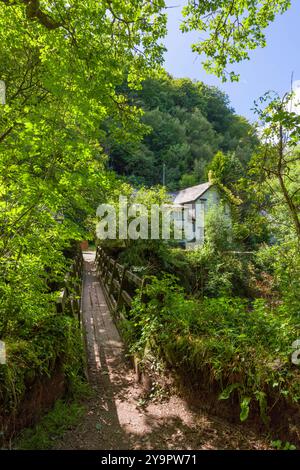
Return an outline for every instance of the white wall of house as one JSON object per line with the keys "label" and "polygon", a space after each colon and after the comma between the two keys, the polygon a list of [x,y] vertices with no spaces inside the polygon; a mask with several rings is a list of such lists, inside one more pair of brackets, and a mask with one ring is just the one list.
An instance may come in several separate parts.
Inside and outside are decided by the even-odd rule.
{"label": "white wall of house", "polygon": [[[188,204],[193,204],[193,213],[195,217],[197,209],[199,216],[197,219],[199,225],[195,224],[195,239],[196,237],[196,232],[198,235],[198,240],[186,242],[186,247],[190,249],[195,247],[204,243],[205,235],[205,222],[206,216],[211,209],[222,204],[222,199],[219,191],[217,187],[212,186],[201,196],[194,202]],[[225,203],[225,213],[227,213],[230,221],[230,208],[229,204]]]}
{"label": "white wall of house", "polygon": [[175,198],[172,211],[174,211],[173,216],[174,220],[180,221],[184,221],[188,220],[190,234],[185,233],[185,242],[186,248],[190,249],[203,244],[205,239],[205,226],[207,214],[214,208],[222,206],[225,210],[229,223],[231,223],[231,212],[230,205],[224,201],[222,194],[217,186],[209,183],[202,183],[202,184],[185,189],[179,192]]}

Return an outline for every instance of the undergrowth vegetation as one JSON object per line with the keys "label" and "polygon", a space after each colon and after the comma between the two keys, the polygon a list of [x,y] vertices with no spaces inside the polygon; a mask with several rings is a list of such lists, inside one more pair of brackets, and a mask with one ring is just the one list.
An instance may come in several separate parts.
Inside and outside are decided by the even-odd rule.
{"label": "undergrowth vegetation", "polygon": [[207,298],[200,300],[186,298],[183,290],[172,276],[167,275],[162,279],[151,277],[145,287],[135,298],[130,317],[122,322],[123,332],[132,353],[138,354],[143,361],[149,352],[176,370],[188,375],[197,382],[203,380],[206,388],[213,384],[219,388],[220,399],[227,399],[231,396],[238,397],[240,405],[240,418],[243,422],[248,416],[251,408],[258,408],[264,421],[268,420],[269,411],[280,401],[292,404],[298,403],[300,399],[300,370],[291,363],[292,341],[300,335],[299,317],[290,314],[284,303],[272,308],[262,298],[251,302],[247,299],[232,297]]}
{"label": "undergrowth vegetation", "polygon": [[57,314],[56,303],[59,291],[63,288],[63,280],[72,259],[77,251],[77,245],[69,242],[64,251],[59,251],[55,245],[49,250],[47,258],[41,258],[41,252],[31,256],[24,254],[17,264],[6,265],[5,282],[0,283],[2,302],[0,308],[0,336],[5,345],[6,353],[6,363],[0,366],[0,419],[17,413],[21,402],[27,397],[28,392],[41,380],[50,378],[56,373],[61,373],[64,378],[66,390],[71,393],[83,379],[84,357],[82,334],[78,326],[78,322],[73,316],[67,304],[64,314]]}
{"label": "undergrowth vegetation", "polygon": [[38,379],[44,377],[50,377],[58,369],[64,372],[69,392],[83,376],[83,342],[76,322],[72,317],[53,314],[36,320],[31,330],[26,333],[19,332],[18,336],[8,336],[6,340],[7,361],[0,369],[0,402],[6,414],[16,411],[28,388]]}
{"label": "undergrowth vegetation", "polygon": [[58,399],[53,409],[42,419],[38,425],[33,428],[25,429],[20,435],[14,444],[14,448],[25,450],[45,450],[52,449],[57,441],[58,442],[66,431],[78,423],[84,412],[84,407],[76,402],[72,403],[68,403]]}

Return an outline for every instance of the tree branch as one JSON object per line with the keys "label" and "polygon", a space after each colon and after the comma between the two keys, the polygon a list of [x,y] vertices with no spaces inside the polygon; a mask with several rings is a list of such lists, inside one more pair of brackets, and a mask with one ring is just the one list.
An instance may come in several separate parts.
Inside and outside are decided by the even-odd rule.
{"label": "tree branch", "polygon": [[40,0],[19,0],[21,1],[13,0],[14,1],[8,0],[0,0],[3,3],[8,6],[18,5],[18,4],[22,3],[26,5],[26,15],[28,19],[33,20],[37,20],[40,24],[44,26],[50,30],[56,29],[64,25],[56,21],[47,14],[40,9]]}

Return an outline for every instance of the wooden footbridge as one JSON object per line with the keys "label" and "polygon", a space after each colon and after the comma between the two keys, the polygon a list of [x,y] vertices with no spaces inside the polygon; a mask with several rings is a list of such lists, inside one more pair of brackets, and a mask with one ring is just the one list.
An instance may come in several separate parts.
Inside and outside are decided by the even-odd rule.
{"label": "wooden footbridge", "polygon": [[77,316],[85,335],[89,380],[94,390],[93,396],[87,400],[85,414],[79,425],[66,433],[62,441],[56,445],[57,449],[121,450],[126,449],[184,449],[188,450],[203,449],[245,449],[253,448],[262,449],[266,447],[265,441],[251,432],[208,414],[200,410],[192,411],[186,401],[170,390],[165,399],[147,400],[143,384],[138,382],[135,372],[126,354],[115,321],[122,318],[130,308],[135,290],[142,287],[143,280],[108,256],[99,246],[96,252],[88,251],[78,254],[66,279],[66,283],[58,301],[57,308],[59,312],[72,313]]}

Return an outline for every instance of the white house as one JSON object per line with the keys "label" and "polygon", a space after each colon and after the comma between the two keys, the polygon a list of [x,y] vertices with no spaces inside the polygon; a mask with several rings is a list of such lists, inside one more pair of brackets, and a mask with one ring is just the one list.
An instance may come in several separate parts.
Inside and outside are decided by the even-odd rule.
{"label": "white house", "polygon": [[[192,221],[192,235],[189,240],[185,242],[187,248],[192,248],[197,245],[203,244],[205,237],[205,222],[206,216],[210,209],[221,204],[222,197],[220,191],[216,185],[210,182],[201,184],[184,189],[178,192],[173,202],[176,214],[175,219],[179,219],[183,220],[186,215],[191,223]],[[225,212],[230,219],[230,208],[228,203],[224,203]]]}

